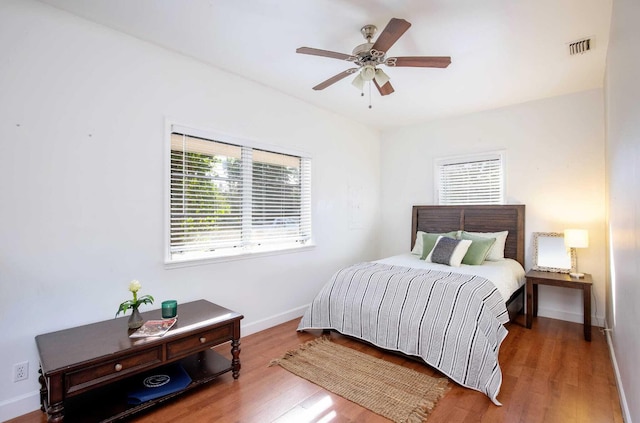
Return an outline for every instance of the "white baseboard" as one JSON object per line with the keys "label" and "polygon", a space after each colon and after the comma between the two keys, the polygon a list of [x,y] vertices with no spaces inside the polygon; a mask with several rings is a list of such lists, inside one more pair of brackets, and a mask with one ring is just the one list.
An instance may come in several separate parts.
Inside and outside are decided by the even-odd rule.
{"label": "white baseboard", "polygon": [[308,305],[304,305],[264,319],[241,326],[241,332],[242,336],[247,336],[257,332],[261,331],[302,316],[308,307]]}
{"label": "white baseboard", "polygon": [[38,390],[32,392],[21,395],[2,402],[0,404],[0,421],[3,422],[31,412],[40,409],[40,394]]}
{"label": "white baseboard", "polygon": [[[34,411],[40,409],[40,394],[38,390],[4,401],[0,403],[0,421],[5,421]],[[241,332],[241,336],[247,336],[302,316],[309,305],[304,305],[264,319],[254,322],[242,326]]]}
{"label": "white baseboard", "polygon": [[614,371],[616,382],[617,387],[620,399],[621,409],[622,409],[623,417],[625,423],[632,423],[631,417],[623,387],[621,383],[621,378],[615,354],[612,343],[611,332],[607,329],[606,334],[607,342]]}
{"label": "white baseboard", "polygon": [[[558,310],[538,307],[538,317],[546,317],[561,320],[582,324],[584,320],[583,319],[583,313],[574,313]],[[592,315],[592,326],[604,327],[604,316],[598,316]]]}

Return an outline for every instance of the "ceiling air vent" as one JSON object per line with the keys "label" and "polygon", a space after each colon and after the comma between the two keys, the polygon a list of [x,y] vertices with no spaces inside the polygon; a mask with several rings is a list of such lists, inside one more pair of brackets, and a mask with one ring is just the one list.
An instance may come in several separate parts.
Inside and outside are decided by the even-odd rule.
{"label": "ceiling air vent", "polygon": [[586,38],[580,40],[569,43],[569,51],[570,55],[583,54],[589,51],[593,48],[593,42],[591,38]]}

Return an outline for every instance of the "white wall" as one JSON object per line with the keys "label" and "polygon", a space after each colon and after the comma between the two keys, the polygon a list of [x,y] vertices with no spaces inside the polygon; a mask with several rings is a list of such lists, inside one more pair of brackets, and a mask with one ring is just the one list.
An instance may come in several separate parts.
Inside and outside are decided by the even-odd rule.
{"label": "white wall", "polygon": [[640,422],[640,369],[638,362],[640,355],[640,279],[640,148],[640,83],[637,78],[640,73],[640,57],[636,43],[640,38],[640,3],[635,0],[614,0],[610,42],[608,50],[606,79],[607,141],[607,154],[606,158],[609,206],[608,215],[609,246],[610,250],[609,263],[607,309],[607,324],[611,328],[610,343],[626,423]]}
{"label": "white wall", "polygon": [[[526,269],[531,268],[532,232],[560,232],[569,227],[589,229],[590,248],[578,251],[579,270],[593,274],[597,309],[596,322],[603,322],[604,312],[605,239],[604,150],[604,119],[602,90],[598,89],[494,110],[387,131],[382,134],[381,157],[382,200],[381,255],[385,256],[409,251],[410,245],[411,206],[419,204],[434,204],[434,159],[461,154],[499,150],[507,150],[506,174],[508,203],[526,205]],[[539,315],[578,322],[583,322],[582,291],[540,286]]]}
{"label": "white wall", "polygon": [[[39,408],[35,335],[113,317],[119,303],[129,298],[128,284],[131,279],[140,279],[144,294],[152,294],[158,302],[171,297],[183,302],[203,298],[243,313],[244,335],[298,316],[334,270],[345,264],[373,258],[376,254],[379,193],[379,146],[377,133],[265,87],[33,1],[3,0],[0,4],[0,193],[0,317],[2,325],[0,372],[0,421]],[[309,251],[167,270],[163,265],[164,207],[164,118],[256,141],[303,151],[312,154],[313,227],[316,247]],[[30,379],[12,383],[12,364],[26,360],[30,362]],[[358,192],[358,228],[349,223],[348,192]]]}

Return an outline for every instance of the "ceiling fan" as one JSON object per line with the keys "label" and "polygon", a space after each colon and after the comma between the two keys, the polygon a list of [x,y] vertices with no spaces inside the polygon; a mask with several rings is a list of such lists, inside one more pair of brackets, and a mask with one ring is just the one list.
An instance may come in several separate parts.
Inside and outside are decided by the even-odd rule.
{"label": "ceiling fan", "polygon": [[328,57],[351,62],[358,66],[346,70],[313,87],[314,90],[321,90],[335,83],[352,74],[358,73],[352,84],[362,91],[365,82],[373,82],[382,96],[393,93],[394,89],[389,82],[390,78],[378,66],[384,64],[391,67],[422,67],[445,68],[451,63],[451,57],[441,57],[414,56],[398,57],[387,57],[387,52],[395,43],[410,27],[411,23],[403,19],[392,18],[373,44],[372,39],[377,30],[375,25],[366,25],[360,29],[367,42],[354,47],[352,55],[307,47],[301,47],[296,50],[297,53]]}

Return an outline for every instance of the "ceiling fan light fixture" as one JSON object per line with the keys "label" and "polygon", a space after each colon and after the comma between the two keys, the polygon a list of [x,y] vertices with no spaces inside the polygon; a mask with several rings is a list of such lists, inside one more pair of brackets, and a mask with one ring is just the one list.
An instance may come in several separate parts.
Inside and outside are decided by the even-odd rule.
{"label": "ceiling fan light fixture", "polygon": [[376,69],[374,66],[370,65],[367,65],[363,66],[359,74],[364,81],[369,81],[373,80],[376,74]]}
{"label": "ceiling fan light fixture", "polygon": [[351,84],[359,90],[362,91],[364,86],[364,81],[359,72],[353,80]]}
{"label": "ceiling fan light fixture", "polygon": [[369,82],[368,92],[372,91],[373,84],[381,96],[387,96],[395,91],[390,81],[390,77],[377,67],[383,64],[392,67],[437,68],[447,68],[451,62],[451,57],[446,56],[413,56],[387,57],[387,52],[412,25],[408,21],[398,18],[391,18],[383,30],[374,42],[373,38],[377,28],[373,25],[366,25],[362,27],[361,32],[366,42],[355,47],[351,55],[337,52],[307,47],[296,48],[296,53],[325,57],[351,62],[353,67],[335,75],[313,87],[313,90],[322,90],[351,75],[357,73],[351,84],[361,91],[361,95],[364,95],[363,89],[366,82]]}
{"label": "ceiling fan light fixture", "polygon": [[376,69],[375,72],[375,80],[378,85],[381,86],[385,85],[390,79],[390,77],[380,69]]}

